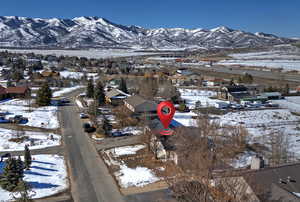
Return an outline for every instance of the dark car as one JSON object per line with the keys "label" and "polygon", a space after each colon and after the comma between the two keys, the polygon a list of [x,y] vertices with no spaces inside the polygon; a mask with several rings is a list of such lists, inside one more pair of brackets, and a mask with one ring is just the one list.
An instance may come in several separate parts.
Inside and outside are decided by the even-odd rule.
{"label": "dark car", "polygon": [[96,131],[96,128],[92,126],[88,123],[84,123],[83,126],[84,132],[91,133]]}
{"label": "dark car", "polygon": [[124,133],[117,131],[116,132],[112,132],[111,135],[111,137],[121,137],[128,136],[132,136],[135,134],[131,133]]}
{"label": "dark car", "polygon": [[124,136],[124,134],[120,132],[112,132],[111,135],[113,137],[120,137]]}
{"label": "dark car", "polygon": [[28,122],[28,118],[24,117],[21,115],[15,115],[15,116],[10,118],[9,121],[13,123],[20,124],[26,124]]}

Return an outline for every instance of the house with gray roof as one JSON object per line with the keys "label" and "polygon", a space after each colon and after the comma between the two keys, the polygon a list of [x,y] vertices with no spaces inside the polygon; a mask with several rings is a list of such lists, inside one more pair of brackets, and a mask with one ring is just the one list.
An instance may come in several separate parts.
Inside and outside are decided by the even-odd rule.
{"label": "house with gray roof", "polygon": [[122,91],[118,89],[113,89],[105,93],[105,98],[106,102],[111,104],[113,105],[117,105],[122,104],[124,100],[130,96],[130,95],[125,93]]}
{"label": "house with gray roof", "polygon": [[153,101],[146,100],[143,98],[137,95],[134,95],[129,97],[124,100],[124,104],[128,109],[136,114],[145,114],[143,113],[150,114],[156,114],[157,107],[157,103]]}

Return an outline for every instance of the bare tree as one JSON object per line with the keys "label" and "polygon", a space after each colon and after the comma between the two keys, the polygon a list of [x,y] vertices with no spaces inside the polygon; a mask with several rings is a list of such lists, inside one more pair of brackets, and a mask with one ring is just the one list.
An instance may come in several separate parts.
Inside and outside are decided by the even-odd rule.
{"label": "bare tree", "polygon": [[[217,202],[235,201],[239,202],[246,198],[245,188],[243,182],[238,178],[230,178],[230,181],[226,180],[220,181],[216,175],[214,170],[226,168],[226,163],[237,153],[243,151],[247,134],[246,130],[241,127],[222,127],[216,123],[212,123],[207,119],[198,119],[198,128],[187,128],[183,127],[177,130],[173,138],[177,156],[178,156],[178,166],[183,170],[178,176],[166,179],[175,197],[180,201],[186,202],[193,201],[199,201],[208,202],[212,201]],[[229,184],[233,186],[228,186]]]}

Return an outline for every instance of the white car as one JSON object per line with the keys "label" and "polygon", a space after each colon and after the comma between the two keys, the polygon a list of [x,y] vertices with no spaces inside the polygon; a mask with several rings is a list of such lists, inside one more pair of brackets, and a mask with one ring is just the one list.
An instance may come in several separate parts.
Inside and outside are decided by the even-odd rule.
{"label": "white car", "polygon": [[89,118],[89,116],[88,115],[84,113],[80,113],[80,118],[83,119]]}

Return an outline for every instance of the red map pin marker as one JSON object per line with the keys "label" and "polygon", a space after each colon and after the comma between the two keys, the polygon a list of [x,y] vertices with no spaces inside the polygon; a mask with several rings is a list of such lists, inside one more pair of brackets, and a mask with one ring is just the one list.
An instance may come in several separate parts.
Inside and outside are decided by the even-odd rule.
{"label": "red map pin marker", "polygon": [[172,132],[168,129],[171,122],[173,118],[175,112],[175,108],[173,104],[172,103],[168,101],[165,101],[158,104],[157,109],[157,113],[163,125],[165,130],[160,133],[163,135],[170,135],[171,133]]}

